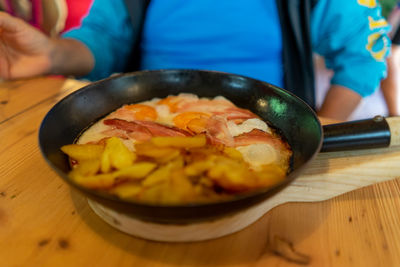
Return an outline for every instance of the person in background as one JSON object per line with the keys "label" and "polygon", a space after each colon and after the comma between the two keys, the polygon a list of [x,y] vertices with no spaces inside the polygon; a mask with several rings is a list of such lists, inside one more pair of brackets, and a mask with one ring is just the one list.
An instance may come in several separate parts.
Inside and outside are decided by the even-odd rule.
{"label": "person in background", "polygon": [[[11,79],[46,74],[57,74],[81,76],[94,80],[106,77],[115,72],[125,71],[136,40],[140,39],[140,69],[189,68],[216,70],[240,74],[266,81],[296,93],[314,107],[314,85],[298,84],[304,76],[313,77],[312,73],[303,71],[311,66],[307,59],[308,55],[300,53],[295,70],[298,75],[289,68],[287,48],[296,43],[292,51],[309,46],[324,57],[327,64],[334,72],[330,88],[319,111],[319,115],[342,120],[346,120],[363,98],[375,91],[386,70],[385,59],[389,51],[390,41],[387,36],[389,27],[381,15],[378,3],[374,0],[350,0],[288,1],[255,0],[250,3],[244,0],[163,1],[152,0],[144,13],[146,17],[142,28],[133,23],[138,16],[128,8],[131,1],[121,1],[95,0],[81,26],[63,34],[63,38],[48,38],[18,20],[0,13],[1,42],[0,51],[0,77]],[[305,11],[299,24],[284,20],[288,17],[295,20],[297,12]],[[297,33],[290,38],[285,38],[292,32]]]}
{"label": "person in background", "polygon": [[392,25],[393,29],[390,35],[392,41],[391,54],[387,60],[388,69],[388,73],[386,78],[381,83],[381,89],[383,93],[388,109],[388,116],[400,116],[400,26],[400,2],[398,2],[389,16],[388,21]]}
{"label": "person in background", "polygon": [[[381,87],[377,87],[374,93],[364,97],[362,99],[358,105],[348,118],[348,120],[356,120],[370,118],[379,115],[386,116],[396,114],[390,112],[399,102],[395,100],[397,98],[388,98],[390,93],[393,97],[397,91],[391,90],[385,90]],[[315,54],[314,57],[316,76],[316,97],[317,107],[321,106],[323,102],[330,85],[330,81],[335,72],[325,66],[324,58],[320,55]],[[386,18],[390,13],[397,0],[381,0],[379,1],[382,6],[382,15]],[[390,72],[386,75],[390,76]],[[388,73],[390,70],[388,67]]]}

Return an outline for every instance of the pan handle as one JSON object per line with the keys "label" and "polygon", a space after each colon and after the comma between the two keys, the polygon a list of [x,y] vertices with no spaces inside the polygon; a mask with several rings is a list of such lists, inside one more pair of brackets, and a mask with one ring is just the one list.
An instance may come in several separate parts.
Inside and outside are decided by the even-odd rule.
{"label": "pan handle", "polygon": [[348,150],[367,149],[385,147],[400,145],[400,117],[391,117],[385,118],[381,116],[377,116],[371,119],[355,121],[326,125],[323,126],[324,137],[321,152],[341,151]]}

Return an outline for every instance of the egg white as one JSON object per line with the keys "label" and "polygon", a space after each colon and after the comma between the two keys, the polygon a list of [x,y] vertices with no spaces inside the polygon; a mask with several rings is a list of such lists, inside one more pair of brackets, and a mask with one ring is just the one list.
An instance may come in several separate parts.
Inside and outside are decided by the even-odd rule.
{"label": "egg white", "polygon": [[263,144],[253,144],[245,146],[240,146],[235,148],[242,154],[244,160],[254,169],[258,169],[263,165],[265,165],[277,162],[278,158],[277,152],[271,145],[262,143]]}
{"label": "egg white", "polygon": [[258,129],[265,132],[270,133],[271,133],[271,131],[268,125],[263,121],[257,118],[253,118],[247,120],[240,124],[236,124],[232,121],[228,121],[227,125],[230,133],[233,137],[241,135],[241,134],[250,132],[255,129]]}

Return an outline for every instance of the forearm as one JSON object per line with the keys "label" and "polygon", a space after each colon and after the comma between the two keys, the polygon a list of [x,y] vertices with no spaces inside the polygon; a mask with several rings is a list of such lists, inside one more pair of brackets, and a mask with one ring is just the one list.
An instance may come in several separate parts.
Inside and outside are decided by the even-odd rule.
{"label": "forearm", "polygon": [[93,57],[94,65],[85,68],[91,70],[85,78],[91,80],[98,80],[108,77],[113,73],[125,71],[128,59],[131,53],[131,48],[134,47],[134,30],[131,23],[131,19],[126,7],[124,1],[96,0],[92,2],[89,12],[82,21],[80,26],[62,34],[62,39],[70,39],[79,40],[83,45],[89,49]]}
{"label": "forearm", "polygon": [[400,57],[400,49],[397,45],[393,45],[392,50],[392,56],[388,58],[387,62],[388,70],[388,74],[385,80],[381,81],[381,89],[385,99],[388,108],[388,112],[390,116],[396,116],[400,115],[400,111],[399,94],[398,90],[400,90],[400,80],[397,76],[400,70],[400,63],[399,65]]}
{"label": "forearm", "polygon": [[78,76],[82,76],[87,74],[93,69],[94,65],[94,59],[92,54],[88,48],[84,44],[79,41],[72,39],[60,39],[51,39],[50,41],[49,58],[50,62],[48,72],[48,74],[54,74]]}
{"label": "forearm", "polygon": [[391,116],[396,116],[400,115],[399,104],[398,98],[399,98],[397,90],[398,83],[397,81],[398,77],[394,76],[387,76],[389,77],[382,81],[381,86],[381,87],[384,97],[388,110],[388,114]]}
{"label": "forearm", "polygon": [[337,85],[332,85],[328,92],[322,105],[318,113],[319,116],[335,119],[343,121],[348,120],[349,117],[359,104],[361,100],[361,96],[355,92],[345,87]]}

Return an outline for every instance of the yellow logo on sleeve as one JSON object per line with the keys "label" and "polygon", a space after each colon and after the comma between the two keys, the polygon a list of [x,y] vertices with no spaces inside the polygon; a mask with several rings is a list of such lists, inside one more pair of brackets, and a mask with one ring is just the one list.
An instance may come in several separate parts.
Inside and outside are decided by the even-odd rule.
{"label": "yellow logo on sleeve", "polygon": [[384,19],[375,20],[371,17],[370,16],[368,17],[369,23],[369,28],[372,30],[378,28],[382,28],[388,25],[387,21]]}
{"label": "yellow logo on sleeve", "polygon": [[[382,61],[384,60],[386,55],[388,52],[389,42],[386,36],[383,35],[379,33],[374,33],[368,36],[368,43],[366,46],[366,48],[370,53],[374,59],[378,61]],[[379,50],[378,51],[374,51],[374,47],[377,43],[380,38],[383,42],[382,48]]]}
{"label": "yellow logo on sleeve", "polygon": [[375,0],[357,0],[358,4],[364,6],[368,7],[369,8],[373,8],[377,7],[377,1]]}

